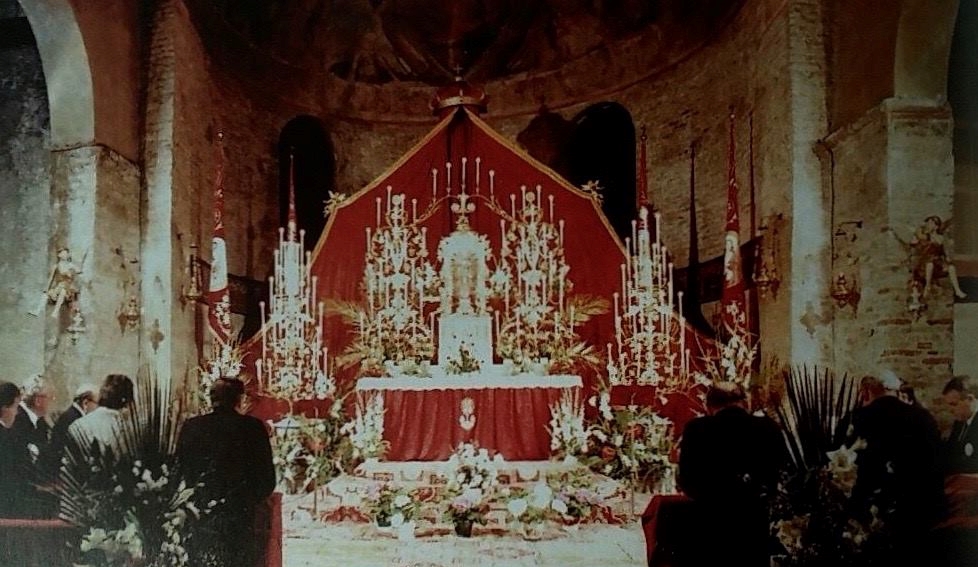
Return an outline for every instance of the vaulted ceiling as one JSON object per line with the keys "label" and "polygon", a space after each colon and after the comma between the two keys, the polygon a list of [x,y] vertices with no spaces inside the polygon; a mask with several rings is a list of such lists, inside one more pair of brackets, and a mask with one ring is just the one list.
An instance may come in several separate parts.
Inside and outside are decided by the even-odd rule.
{"label": "vaulted ceiling", "polygon": [[283,60],[292,66],[325,72],[345,80],[376,84],[404,80],[442,86],[458,72],[471,80],[482,81],[553,70],[583,56],[640,35],[654,34],[661,39],[663,62],[707,41],[727,22],[744,0],[187,0],[192,9],[208,16],[205,20],[223,22],[225,29],[212,32],[237,34],[262,53]]}

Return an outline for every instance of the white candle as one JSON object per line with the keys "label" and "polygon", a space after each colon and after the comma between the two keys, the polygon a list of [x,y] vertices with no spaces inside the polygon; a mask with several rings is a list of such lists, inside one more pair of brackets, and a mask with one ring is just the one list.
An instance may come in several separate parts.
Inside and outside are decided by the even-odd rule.
{"label": "white candle", "polygon": [[432,174],[432,189],[433,195],[432,193],[433,201],[437,196],[437,178],[438,172],[436,168],[432,168],[431,172]]}
{"label": "white candle", "polygon": [[379,228],[381,224],[381,198],[377,196],[376,201],[376,224]]}
{"label": "white candle", "polygon": [[412,222],[416,222],[417,220],[417,200],[416,198],[412,198]]}
{"label": "white candle", "polygon": [[446,162],[446,194],[451,194],[451,173],[452,165],[450,162]]}
{"label": "white candle", "polygon": [[494,199],[494,181],[495,171],[492,169],[489,170],[490,188],[490,197]]}
{"label": "white candle", "polygon": [[549,195],[548,199],[549,201],[549,220],[551,224],[553,223],[554,207],[554,195]]}
{"label": "white candle", "polygon": [[386,190],[387,195],[386,204],[387,210],[389,214],[391,207],[391,205],[392,185],[387,185]]}
{"label": "white candle", "polygon": [[467,157],[461,157],[461,188],[462,192],[465,192],[466,184],[466,171]]}
{"label": "white candle", "polygon": [[515,204],[516,198],[515,194],[510,194],[511,206],[511,213],[514,219],[516,218],[515,208]]}
{"label": "white candle", "polygon": [[562,248],[564,244],[564,221],[565,220],[561,219],[558,224],[559,230],[559,238],[558,238],[560,247],[561,246]]}
{"label": "white candle", "polygon": [[480,169],[481,157],[475,157],[475,180],[476,194],[479,194],[480,188],[480,177],[481,179]]}

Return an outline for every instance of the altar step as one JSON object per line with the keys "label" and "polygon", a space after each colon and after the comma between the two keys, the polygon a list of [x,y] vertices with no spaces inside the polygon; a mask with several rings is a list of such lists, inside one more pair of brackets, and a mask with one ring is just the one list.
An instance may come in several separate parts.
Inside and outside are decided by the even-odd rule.
{"label": "altar step", "polygon": [[[447,468],[447,461],[385,461],[367,460],[356,469],[356,476],[375,481],[428,484],[434,485],[443,484]],[[548,474],[568,472],[580,466],[577,462],[548,461],[507,461],[497,466],[500,484],[521,484],[545,481]]]}

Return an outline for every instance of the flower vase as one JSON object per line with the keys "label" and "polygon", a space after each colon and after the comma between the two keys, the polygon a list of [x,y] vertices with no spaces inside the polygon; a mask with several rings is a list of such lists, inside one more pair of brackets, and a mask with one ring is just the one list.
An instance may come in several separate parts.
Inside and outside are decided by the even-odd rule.
{"label": "flower vase", "polygon": [[523,522],[521,528],[522,536],[524,540],[531,541],[537,541],[541,539],[543,535],[543,526],[541,522]]}
{"label": "flower vase", "polygon": [[462,518],[454,520],[454,530],[456,534],[460,537],[471,537],[472,533],[473,525],[473,521],[470,519],[460,519]]}

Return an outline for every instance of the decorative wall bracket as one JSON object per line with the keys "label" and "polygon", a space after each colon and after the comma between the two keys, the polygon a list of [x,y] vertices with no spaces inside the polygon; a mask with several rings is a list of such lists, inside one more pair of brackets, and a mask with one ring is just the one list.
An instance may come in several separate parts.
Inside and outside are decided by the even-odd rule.
{"label": "decorative wall bracket", "polygon": [[851,305],[855,314],[861,295],[859,287],[854,277],[843,272],[838,272],[834,279],[831,290],[831,296],[835,301],[837,307],[841,309]]}
{"label": "decorative wall bracket", "polygon": [[776,298],[781,282],[780,274],[777,267],[778,263],[779,233],[779,227],[783,219],[783,213],[777,213],[766,217],[759,230],[764,236],[760,239],[759,248],[756,255],[757,259],[755,273],[753,278],[754,284],[757,288],[760,295],[764,298],[769,293]]}
{"label": "decorative wall bracket", "polygon": [[203,297],[203,291],[201,283],[201,276],[200,261],[198,251],[198,245],[191,244],[187,267],[188,282],[182,287],[181,294],[181,301],[184,305],[201,301]]}

